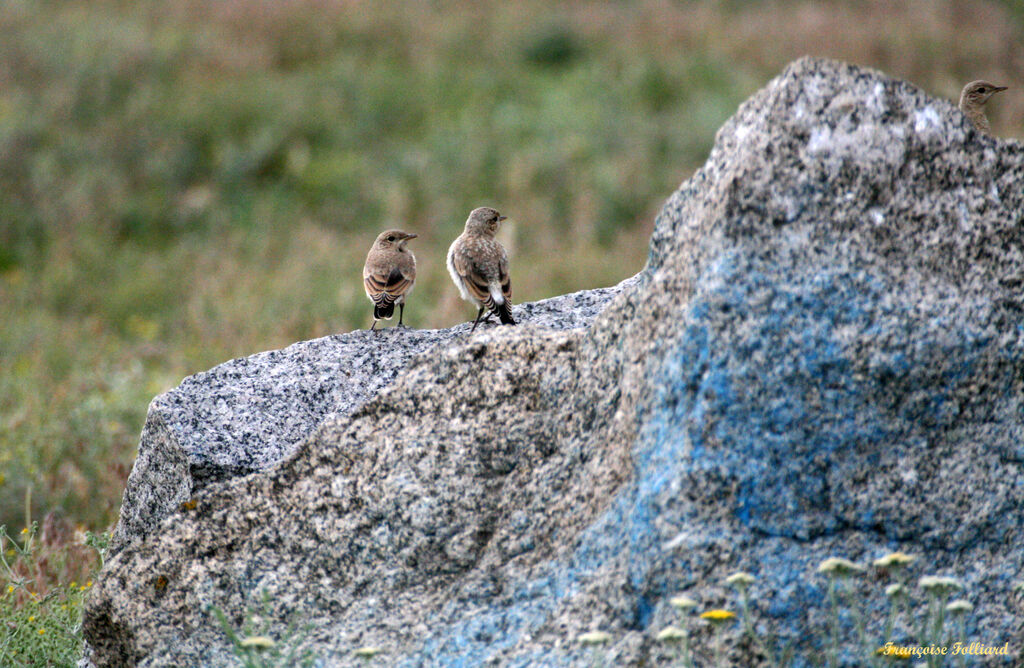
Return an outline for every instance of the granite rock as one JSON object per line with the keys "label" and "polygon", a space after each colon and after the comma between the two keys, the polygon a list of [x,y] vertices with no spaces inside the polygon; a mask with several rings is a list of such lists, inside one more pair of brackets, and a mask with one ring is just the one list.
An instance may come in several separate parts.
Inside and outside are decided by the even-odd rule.
{"label": "granite rock", "polygon": [[[179,386],[158,396],[150,403],[135,463],[129,477],[111,547],[113,553],[145,537],[164,519],[208,485],[267,469],[291,454],[326,418],[347,415],[386,388],[413,357],[467,337],[471,322],[441,331],[386,327],[376,331],[363,330],[301,342],[285,348],[236,359],[184,379]],[[530,325],[556,330],[585,327],[613,296],[629,284],[628,280],[615,287],[584,291],[513,307],[516,317]]]}
{"label": "granite rock", "polygon": [[[719,132],[707,163],[669,199],[656,223],[648,265],[588,326],[560,331],[528,324],[456,339],[408,359],[388,386],[321,423],[312,436],[280,450],[283,460],[264,472],[206,485],[187,508],[172,510],[107,562],[87,603],[84,626],[89,658],[98,665],[221,665],[230,661],[230,647],[211,613],[216,607],[238,626],[262,596],[275,638],[295,619],[308,628],[293,639],[325,666],[353,665],[352,648],[372,644],[387,648],[388,665],[589,665],[594,656],[575,639],[597,627],[613,636],[603,653],[609,666],[668,665],[669,657],[653,636],[676,618],[668,597],[683,591],[707,608],[739,605],[723,578],[737,570],[753,573],[751,616],[771,653],[789,643],[798,666],[819,665],[829,643],[827,581],[814,570],[826,557],[843,556],[863,564],[896,549],[918,556],[908,575],[955,575],[975,609],[966,622],[968,640],[1008,647],[1009,655],[977,658],[977,664],[1019,665],[1024,647],[1024,601],[1012,586],[1024,570],[1024,335],[1021,297],[1024,238],[1024,146],[979,135],[953,105],[879,73],[829,61],[799,60],[744,104]],[[880,642],[889,574],[873,569],[853,582],[874,642]],[[725,645],[731,665],[766,665],[766,651],[731,625]],[[708,666],[712,656],[708,626],[689,620],[697,663]],[[852,640],[852,619],[844,616],[842,662],[863,665]],[[913,643],[913,630],[899,622],[894,640]]]}

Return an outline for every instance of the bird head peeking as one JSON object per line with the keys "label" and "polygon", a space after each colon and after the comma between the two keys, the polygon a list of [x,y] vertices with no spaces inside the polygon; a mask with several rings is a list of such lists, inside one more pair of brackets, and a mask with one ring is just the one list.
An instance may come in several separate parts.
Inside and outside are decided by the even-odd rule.
{"label": "bird head peeking", "polygon": [[470,214],[466,222],[465,229],[466,233],[490,236],[495,236],[500,222],[506,220],[507,217],[499,214],[495,209],[487,207],[480,207],[473,210]]}
{"label": "bird head peeking", "polygon": [[960,105],[961,109],[968,108],[975,108],[983,106],[994,94],[1007,89],[1005,86],[997,86],[985,80],[978,80],[967,84],[963,89],[960,100]]}
{"label": "bird head peeking", "polygon": [[391,229],[383,232],[379,234],[374,243],[375,248],[383,250],[390,249],[405,250],[405,245],[409,240],[417,237],[418,235],[406,232],[396,229]]}

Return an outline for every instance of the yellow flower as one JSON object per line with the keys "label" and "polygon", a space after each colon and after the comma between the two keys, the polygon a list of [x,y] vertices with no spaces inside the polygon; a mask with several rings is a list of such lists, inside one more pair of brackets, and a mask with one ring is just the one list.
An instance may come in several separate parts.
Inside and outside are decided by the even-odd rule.
{"label": "yellow flower", "polygon": [[13,585],[9,585],[7,589],[8,594],[13,593],[14,589],[14,587]]}
{"label": "yellow flower", "polygon": [[659,641],[671,643],[679,642],[686,639],[687,635],[684,630],[674,626],[669,626],[660,631],[656,636]]}
{"label": "yellow flower", "polygon": [[902,552],[897,551],[886,555],[874,561],[873,565],[880,568],[892,568],[905,566],[916,560],[917,556],[908,555]]}
{"label": "yellow flower", "polygon": [[823,561],[818,568],[818,572],[832,576],[846,577],[865,571],[864,567],[844,558],[831,557]]}
{"label": "yellow flower", "polygon": [[600,631],[592,631],[578,636],[578,641],[585,645],[595,645],[607,643],[612,638],[608,633]]}
{"label": "yellow flower", "polygon": [[44,635],[45,633],[45,629],[43,628],[39,628],[38,630],[38,634],[40,635]]}
{"label": "yellow flower", "polygon": [[714,623],[721,623],[735,618],[736,616],[734,612],[722,609],[714,609],[701,613],[700,617]]}
{"label": "yellow flower", "polygon": [[275,642],[273,639],[266,636],[251,636],[245,638],[240,642],[240,646],[245,648],[250,647],[261,649],[267,649],[275,647]]}
{"label": "yellow flower", "polygon": [[670,599],[670,604],[681,611],[684,611],[693,608],[697,606],[697,602],[688,596],[680,595]]}
{"label": "yellow flower", "polygon": [[36,617],[34,615],[30,615],[28,618],[28,622],[32,622],[35,621]]}
{"label": "yellow flower", "polygon": [[29,533],[29,529],[30,528],[26,527],[22,529],[20,533],[23,535],[25,535]]}
{"label": "yellow flower", "polygon": [[72,581],[69,586],[73,589],[73,588],[77,587],[77,583],[76,581]]}
{"label": "yellow flower", "polygon": [[356,656],[367,659],[372,658],[383,651],[383,649],[375,646],[364,646],[353,651]]}

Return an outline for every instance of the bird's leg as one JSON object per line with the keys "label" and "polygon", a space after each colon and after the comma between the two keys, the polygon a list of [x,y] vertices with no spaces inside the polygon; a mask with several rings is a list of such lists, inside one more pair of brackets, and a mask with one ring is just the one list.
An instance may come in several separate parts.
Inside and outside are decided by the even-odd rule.
{"label": "bird's leg", "polygon": [[485,308],[481,306],[478,311],[478,315],[475,320],[472,328],[470,334],[474,332],[482,317],[485,311]]}
{"label": "bird's leg", "polygon": [[371,331],[375,331],[375,328],[378,321],[377,319],[374,319],[373,323],[370,329]]}
{"label": "bird's leg", "polygon": [[404,308],[404,303],[399,303],[400,315],[399,323],[397,324],[401,327],[404,326],[403,324]]}

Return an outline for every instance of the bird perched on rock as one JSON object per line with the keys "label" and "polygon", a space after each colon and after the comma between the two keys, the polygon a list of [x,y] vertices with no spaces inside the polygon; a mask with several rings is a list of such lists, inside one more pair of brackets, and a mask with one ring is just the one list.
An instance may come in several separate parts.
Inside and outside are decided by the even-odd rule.
{"label": "bird perched on rock", "polygon": [[374,330],[378,320],[393,318],[394,304],[398,304],[400,311],[399,326],[403,325],[404,305],[407,296],[412,290],[416,275],[416,262],[413,253],[406,247],[406,243],[418,235],[392,229],[379,234],[367,255],[363,270],[363,279],[365,292],[374,305],[373,324],[370,329]]}
{"label": "bird perched on rock", "polygon": [[508,255],[505,249],[495,237],[500,222],[507,218],[488,206],[473,209],[466,222],[464,231],[450,246],[447,256],[447,266],[450,274],[463,299],[477,305],[479,310],[471,331],[473,332],[486,311],[496,314],[503,324],[515,325],[511,312],[511,290]]}
{"label": "bird perched on rock", "polygon": [[984,112],[984,106],[995,93],[1008,89],[1004,86],[997,86],[985,80],[979,80],[969,83],[963,88],[959,103],[959,108],[968,118],[977,130],[985,134],[991,134],[988,120]]}

